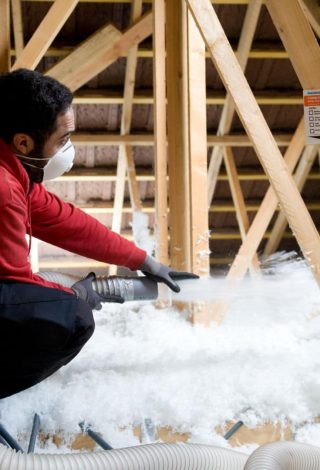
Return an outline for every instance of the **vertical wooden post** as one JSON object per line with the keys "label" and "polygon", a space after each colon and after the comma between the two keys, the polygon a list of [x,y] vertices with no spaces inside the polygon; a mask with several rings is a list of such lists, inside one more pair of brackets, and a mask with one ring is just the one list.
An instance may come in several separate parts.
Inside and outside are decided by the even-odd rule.
{"label": "vertical wooden post", "polygon": [[167,70],[168,124],[168,148],[170,227],[171,242],[170,246],[172,266],[177,269],[193,271],[198,274],[205,275],[209,274],[209,246],[207,190],[207,145],[206,120],[205,52],[205,47],[191,14],[187,9],[184,0],[174,2],[167,0],[166,5]]}
{"label": "vertical wooden post", "polygon": [[166,34],[167,56],[167,102],[168,136],[168,162],[169,184],[169,200],[170,254],[172,267],[184,271],[190,270],[191,266],[190,251],[190,220],[188,166],[185,135],[185,122],[186,118],[184,96],[184,79],[183,75],[184,65],[184,59],[183,54],[186,50],[186,34],[184,25],[186,20],[186,6],[184,0],[166,0]]}
{"label": "vertical wooden post", "polygon": [[154,151],[155,173],[155,203],[156,211],[155,215],[156,235],[156,257],[161,263],[168,264],[168,205],[167,174],[167,140],[166,97],[166,64],[165,33],[165,0],[153,0],[153,15],[154,21],[153,44],[154,55],[153,64],[154,102],[154,130],[155,140]]}
{"label": "vertical wooden post", "polygon": [[22,51],[24,46],[23,27],[22,17],[21,4],[21,0],[11,0],[12,17],[13,25],[14,38],[15,52],[15,58],[19,57]]}
{"label": "vertical wooden post", "polygon": [[[141,211],[142,207],[136,175],[132,147],[123,143],[119,148],[118,162],[117,167],[117,175],[114,200],[114,210],[112,222],[112,230],[120,234],[124,198],[126,173],[128,173],[129,188],[130,194],[130,200],[134,211]],[[120,135],[125,135],[129,133],[131,128],[133,101],[137,60],[138,44],[128,50],[126,69],[124,92],[124,99],[122,112]],[[142,11],[142,0],[133,0],[132,6],[131,19],[133,24],[141,15]],[[117,266],[111,266],[109,270],[109,274],[116,274]]]}
{"label": "vertical wooden post", "polygon": [[205,61],[205,45],[192,16],[188,10],[186,19],[187,35],[187,58],[186,69],[187,94],[186,98],[187,104],[187,110],[186,115],[187,119],[189,175],[190,218],[191,238],[190,242],[191,258],[191,271],[202,276],[209,274],[209,239],[207,189],[207,137],[206,114],[206,84]]}
{"label": "vertical wooden post", "polygon": [[0,3],[0,73],[9,72],[11,64],[10,61],[10,17],[9,0],[1,0]]}

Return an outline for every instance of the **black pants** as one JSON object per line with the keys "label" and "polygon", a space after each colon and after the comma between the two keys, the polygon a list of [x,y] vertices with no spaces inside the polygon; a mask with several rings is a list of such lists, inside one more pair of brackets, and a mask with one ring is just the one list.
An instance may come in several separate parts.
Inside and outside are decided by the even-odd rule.
{"label": "black pants", "polygon": [[32,386],[49,376],[73,359],[92,335],[94,330],[94,322],[92,312],[88,304],[75,296],[63,291],[25,283],[9,282],[2,282],[0,284],[0,398],[7,397]]}

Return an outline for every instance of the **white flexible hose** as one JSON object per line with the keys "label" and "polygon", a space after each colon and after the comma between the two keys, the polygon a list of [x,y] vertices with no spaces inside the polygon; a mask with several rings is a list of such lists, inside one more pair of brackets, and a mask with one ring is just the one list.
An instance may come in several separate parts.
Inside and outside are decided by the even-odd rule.
{"label": "white flexible hose", "polygon": [[242,470],[248,457],[243,454],[227,449],[204,445],[190,444],[151,444],[122,449],[97,452],[73,454],[24,454],[0,445],[0,470]]}
{"label": "white flexible hose", "polygon": [[243,470],[320,470],[320,448],[295,442],[282,441],[264,445],[258,448],[249,458]]}

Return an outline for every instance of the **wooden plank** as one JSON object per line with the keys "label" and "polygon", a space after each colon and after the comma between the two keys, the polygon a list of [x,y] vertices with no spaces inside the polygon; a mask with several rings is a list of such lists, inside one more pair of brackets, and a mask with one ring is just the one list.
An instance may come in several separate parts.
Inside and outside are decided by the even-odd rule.
{"label": "wooden plank", "polygon": [[11,5],[12,17],[13,27],[14,39],[15,49],[14,54],[16,58],[19,57],[24,47],[23,26],[22,17],[21,4],[21,0],[11,0]]}
{"label": "wooden plank", "polygon": [[17,58],[12,68],[14,70],[21,68],[35,69],[45,53],[73,11],[79,0],[70,0],[66,2],[65,0],[55,0],[50,9],[19,56]]}
{"label": "wooden plank", "polygon": [[0,73],[4,73],[10,71],[10,15],[9,0],[1,0],[0,3]]}
{"label": "wooden plank", "polygon": [[[73,142],[78,145],[93,146],[99,145],[100,146],[116,146],[122,143],[130,145],[141,146],[154,146],[154,138],[152,134],[131,134],[125,135],[101,133],[102,134],[79,133],[75,133],[72,137]],[[236,147],[252,147],[252,142],[247,135],[232,135],[218,136],[214,134],[209,134],[207,137],[207,144],[209,147],[214,145]],[[287,147],[290,143],[292,138],[292,134],[279,134],[274,136],[277,144],[282,147]]]}
{"label": "wooden plank", "polygon": [[[115,208],[112,225],[112,230],[119,233],[121,229],[122,211],[124,197],[126,172],[128,171],[129,186],[131,203],[134,210],[141,210],[141,202],[136,177],[134,161],[131,147],[128,145],[120,145],[119,150],[117,170],[117,178],[115,191],[114,204]],[[135,85],[135,77],[137,61],[137,51],[138,47],[137,44],[129,50],[127,60],[124,90],[124,99],[122,111],[120,135],[125,135],[129,133],[131,128],[132,113],[134,89]],[[141,16],[142,8],[142,0],[135,0],[132,5],[132,22],[134,22]]]}
{"label": "wooden plank", "polygon": [[[84,90],[75,95],[74,104],[123,104],[124,100],[123,95],[110,90],[91,90],[93,91]],[[268,92],[261,94],[256,94],[255,97],[258,104],[263,105],[277,105],[290,106],[303,105],[302,94],[295,91],[287,94],[283,93]],[[219,92],[212,93],[208,92],[206,101],[207,105],[218,105],[216,106],[224,105],[225,101],[225,93]],[[154,100],[151,92],[143,94],[141,91],[133,97],[133,104],[153,104]]]}
{"label": "wooden plank", "polygon": [[[260,41],[259,47],[253,47],[249,54],[249,59],[287,59],[288,55],[286,51],[282,47],[278,47],[273,43],[268,42],[270,41]],[[51,47],[46,51],[45,56],[48,57],[65,57],[71,53],[74,49],[74,47],[67,45],[62,47]],[[154,53],[152,49],[142,47],[138,49],[138,58],[154,58]],[[10,55],[13,56],[15,55],[15,49],[11,48]],[[124,52],[121,57],[126,57],[128,53]],[[209,53],[206,52],[206,57],[209,57]]]}
{"label": "wooden plank", "polygon": [[[243,195],[241,188],[236,166],[233,153],[231,147],[225,147],[223,151],[224,151],[224,160],[230,186],[232,197],[234,204],[236,212],[237,219],[242,240],[244,241],[250,226],[249,220]],[[251,266],[253,271],[259,270],[259,261],[256,253],[252,261]]]}
{"label": "wooden plank", "polygon": [[155,218],[156,244],[156,256],[159,261],[164,264],[168,264],[168,199],[167,176],[167,126],[166,103],[166,63],[165,28],[165,0],[153,0],[154,23],[153,42],[154,56],[153,65],[154,111],[154,151],[155,173],[155,202],[156,214]]}
{"label": "wooden plank", "polygon": [[[249,56],[254,36],[262,5],[262,0],[252,0],[248,5],[241,33],[238,47],[236,55],[242,70],[245,70]],[[208,203],[211,204],[215,189],[224,154],[221,147],[215,146],[211,153],[208,170]],[[225,100],[217,132],[217,135],[224,135],[230,132],[235,109],[231,95],[228,93]]]}
{"label": "wooden plank", "polygon": [[167,82],[167,117],[168,139],[168,162],[169,184],[169,201],[170,215],[169,219],[170,237],[170,250],[171,266],[176,269],[187,272],[191,268],[190,251],[190,228],[189,201],[188,158],[186,150],[186,131],[185,95],[184,62],[183,55],[186,51],[186,39],[185,30],[186,6],[183,0],[177,0],[176,2],[166,1],[166,36],[167,58],[166,64]]}
{"label": "wooden plank", "polygon": [[300,0],[301,5],[310,23],[318,38],[320,37],[320,6],[318,0]]}
{"label": "wooden plank", "polygon": [[320,282],[320,239],[311,217],[306,208],[299,192],[268,127],[229,44],[221,25],[209,0],[187,0],[200,30],[212,55],[212,59],[227,89],[232,95],[240,118],[248,134],[253,141],[255,150],[285,213],[302,251],[312,270],[316,280]]}
{"label": "wooden plank", "polygon": [[320,88],[320,77],[317,75],[320,70],[320,52],[318,43],[301,6],[298,0],[281,0],[281,3],[277,0],[267,0],[266,5],[286,49],[293,66],[303,87],[306,89]]}
{"label": "wooden plank", "polygon": [[[294,179],[300,192],[301,192],[309,174],[318,153],[318,146],[307,146],[302,155],[298,166],[294,176]],[[281,211],[277,218],[273,228],[269,239],[264,250],[264,255],[268,256],[276,251],[280,243],[286,228],[287,224],[287,220],[285,216],[282,211]]]}
{"label": "wooden plank", "polygon": [[187,115],[188,121],[187,126],[189,170],[190,220],[191,237],[190,241],[191,259],[191,271],[200,276],[209,276],[209,231],[208,220],[207,187],[208,183],[207,176],[207,133],[206,110],[206,70],[205,45],[192,16],[190,12],[187,12],[186,20],[187,22],[187,53],[186,73],[187,89]]}
{"label": "wooden plank", "polygon": [[79,46],[68,56],[50,69],[46,74],[62,82],[73,91],[75,91],[119,58],[126,51],[148,37],[152,32],[152,26],[153,22],[152,13],[147,13],[123,34],[111,25],[105,26],[90,37]]}
{"label": "wooden plank", "polygon": [[[258,211],[247,233],[247,235],[238,252],[232,264],[227,277],[229,279],[241,279],[245,274],[250,264],[267,229],[273,215],[278,205],[278,199],[272,187],[269,187]],[[288,167],[289,171],[293,172],[294,169],[304,148],[304,123],[302,119],[292,139],[292,141],[285,154],[284,160]]]}

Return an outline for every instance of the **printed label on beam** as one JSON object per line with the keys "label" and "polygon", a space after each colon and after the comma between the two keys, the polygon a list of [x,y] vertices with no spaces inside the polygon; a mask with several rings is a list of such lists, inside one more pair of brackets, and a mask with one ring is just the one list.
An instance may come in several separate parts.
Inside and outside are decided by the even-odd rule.
{"label": "printed label on beam", "polygon": [[303,90],[304,108],[304,118],[305,126],[306,144],[320,144],[320,90]]}

